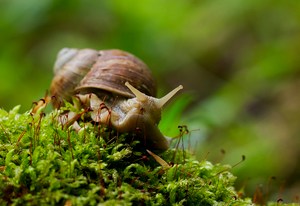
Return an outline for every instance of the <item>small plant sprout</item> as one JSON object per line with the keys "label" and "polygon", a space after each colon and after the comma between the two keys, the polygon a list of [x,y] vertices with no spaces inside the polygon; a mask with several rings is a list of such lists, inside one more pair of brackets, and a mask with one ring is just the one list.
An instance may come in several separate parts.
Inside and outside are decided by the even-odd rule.
{"label": "small plant sprout", "polygon": [[171,167],[167,162],[160,157],[149,150],[146,150],[156,161],[157,162],[164,168],[162,169],[167,169]]}
{"label": "small plant sprout", "polygon": [[48,92],[46,92],[44,97],[39,100],[40,101],[34,102],[33,101],[33,105],[34,105],[31,111],[32,114],[40,113],[38,112],[42,110],[51,102],[52,98],[48,95]]}

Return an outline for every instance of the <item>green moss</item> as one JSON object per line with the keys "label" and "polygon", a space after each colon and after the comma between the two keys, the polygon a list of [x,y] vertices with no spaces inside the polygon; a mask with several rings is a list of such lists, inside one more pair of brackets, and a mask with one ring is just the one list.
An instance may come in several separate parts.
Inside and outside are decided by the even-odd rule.
{"label": "green moss", "polygon": [[[158,155],[170,164],[169,168],[162,167],[152,156],[148,154],[142,144],[135,140],[134,135],[124,134],[118,134],[113,130],[85,121],[79,121],[81,129],[77,132],[70,127],[66,128],[57,121],[60,112],[56,110],[45,115],[41,111],[34,115],[29,112],[22,114],[18,113],[19,106],[8,112],[0,109],[0,205],[64,205],[68,204],[77,205],[205,205],[251,205],[251,199],[241,199],[235,190],[233,184],[236,178],[229,172],[231,166],[218,164],[214,165],[207,161],[198,161],[185,151],[170,149]],[[79,115],[79,120],[83,118]]]}

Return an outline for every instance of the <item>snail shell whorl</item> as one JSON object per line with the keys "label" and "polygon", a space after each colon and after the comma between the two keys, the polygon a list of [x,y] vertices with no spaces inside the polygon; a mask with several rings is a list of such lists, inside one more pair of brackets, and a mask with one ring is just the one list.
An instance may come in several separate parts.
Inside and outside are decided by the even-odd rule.
{"label": "snail shell whorl", "polygon": [[77,92],[83,93],[87,90],[89,93],[91,89],[100,89],[112,93],[112,94],[130,98],[134,97],[131,91],[125,86],[125,82],[128,82],[145,94],[152,96],[156,96],[156,87],[155,82],[150,71],[146,65],[139,59],[131,54],[117,49],[107,50],[98,51],[100,55],[95,63],[88,73],[84,77],[76,89]]}
{"label": "snail shell whorl", "polygon": [[70,101],[71,97],[74,93],[75,88],[84,76],[90,69],[97,59],[98,53],[97,51],[90,49],[79,50],[77,49],[67,49],[65,48],[60,51],[58,55],[55,63],[54,70],[55,75],[53,79],[50,87],[50,91],[51,95],[55,97],[53,101],[53,106],[58,107],[62,102],[64,100]]}
{"label": "snail shell whorl", "polygon": [[152,96],[156,96],[156,85],[151,73],[147,66],[139,59],[133,55],[127,52],[115,49],[109,50],[102,50],[98,51],[91,49],[81,49],[83,50],[63,48],[59,53],[54,66],[54,70],[55,76],[51,84],[50,89],[51,95],[55,97],[53,104],[56,108],[60,106],[63,100],[69,101],[71,100],[71,96],[77,93],[95,93],[100,96],[102,92],[106,96],[109,93],[115,96],[122,96],[125,98],[135,97],[130,90],[125,86],[125,82],[128,82],[143,93]]}

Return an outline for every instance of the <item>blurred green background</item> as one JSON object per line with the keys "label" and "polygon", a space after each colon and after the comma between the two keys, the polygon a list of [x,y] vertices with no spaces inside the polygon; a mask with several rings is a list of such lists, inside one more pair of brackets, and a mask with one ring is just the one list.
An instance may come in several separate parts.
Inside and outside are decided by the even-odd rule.
{"label": "blurred green background", "polygon": [[[280,1],[276,0],[246,0],[242,1],[232,0],[176,0],[146,0],[142,1],[124,0],[83,1],[77,0],[25,0],[0,0],[0,107],[8,110],[17,104],[22,104],[22,111],[29,110],[33,102],[43,97],[53,77],[52,68],[56,55],[61,48],[66,47],[104,49],[117,48],[131,52],[146,62],[153,71],[158,83],[160,96],[179,84],[184,84],[184,91],[168,108],[161,126],[165,133],[173,136],[177,131],[177,124],[187,125],[190,132],[185,138],[200,160],[205,158],[215,163],[219,162],[233,165],[241,160],[242,155],[246,155],[246,160],[231,170],[238,178],[236,188],[243,190],[247,196],[253,197],[262,194],[264,199],[276,200],[281,197],[286,202],[300,200],[300,126],[300,78],[300,2],[293,0]],[[172,124],[166,125],[166,120],[174,120]]]}

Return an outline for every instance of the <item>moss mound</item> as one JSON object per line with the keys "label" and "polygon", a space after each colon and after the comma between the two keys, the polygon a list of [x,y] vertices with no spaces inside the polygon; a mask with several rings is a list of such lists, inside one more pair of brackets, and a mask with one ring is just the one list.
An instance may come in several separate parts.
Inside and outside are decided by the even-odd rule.
{"label": "moss mound", "polygon": [[0,205],[251,205],[251,199],[241,199],[233,187],[235,177],[229,172],[230,166],[218,164],[214,165],[207,161],[197,161],[185,151],[178,149],[171,149],[158,155],[168,163],[168,167],[158,163],[134,137],[134,135],[124,134],[120,135],[113,131],[90,122],[79,121],[80,128],[77,132],[70,127],[63,126],[57,120],[60,112],[56,110],[45,115],[42,111],[35,114],[28,112],[21,114],[17,111],[20,107],[16,107],[8,112],[0,109]]}

